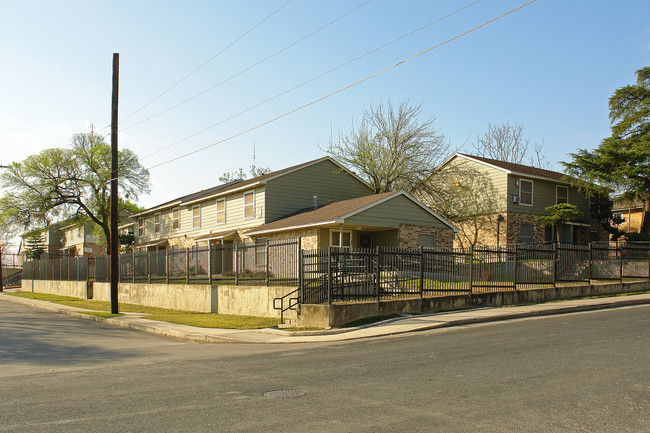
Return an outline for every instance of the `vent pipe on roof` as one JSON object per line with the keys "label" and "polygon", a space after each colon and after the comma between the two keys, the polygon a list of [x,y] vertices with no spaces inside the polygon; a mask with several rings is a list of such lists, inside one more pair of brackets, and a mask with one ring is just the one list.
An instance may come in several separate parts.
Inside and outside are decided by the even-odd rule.
{"label": "vent pipe on roof", "polygon": [[317,209],[318,207],[318,196],[316,195],[313,196],[314,202],[314,209]]}

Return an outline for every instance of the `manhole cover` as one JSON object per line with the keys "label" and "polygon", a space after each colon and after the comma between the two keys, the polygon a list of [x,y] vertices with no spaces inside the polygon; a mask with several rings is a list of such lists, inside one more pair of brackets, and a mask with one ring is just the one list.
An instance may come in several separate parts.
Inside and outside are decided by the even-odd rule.
{"label": "manhole cover", "polygon": [[306,394],[306,391],[291,389],[283,389],[285,390],[280,390],[268,391],[263,394],[264,397],[275,397],[290,398],[294,398],[302,396]]}

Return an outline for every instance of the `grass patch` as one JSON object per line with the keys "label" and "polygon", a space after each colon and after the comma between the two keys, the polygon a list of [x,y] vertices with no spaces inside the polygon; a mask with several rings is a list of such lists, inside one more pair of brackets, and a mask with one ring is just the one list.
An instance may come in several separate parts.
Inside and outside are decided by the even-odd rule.
{"label": "grass patch", "polygon": [[[145,313],[145,319],[162,321],[190,326],[207,328],[242,329],[257,329],[277,326],[280,322],[280,318],[267,318],[259,317],[193,312],[137,305],[125,303],[119,303],[119,311]],[[110,314],[110,302],[89,300],[57,295],[19,291],[7,294],[20,297],[51,302],[83,309],[94,310],[99,317],[109,317],[104,314]],[[86,314],[93,314],[86,312],[82,312]]]}
{"label": "grass patch", "polygon": [[365,325],[378,322],[389,319],[399,317],[401,316],[397,314],[392,314],[390,315],[374,316],[360,319],[346,324],[340,327],[343,328],[356,327]]}

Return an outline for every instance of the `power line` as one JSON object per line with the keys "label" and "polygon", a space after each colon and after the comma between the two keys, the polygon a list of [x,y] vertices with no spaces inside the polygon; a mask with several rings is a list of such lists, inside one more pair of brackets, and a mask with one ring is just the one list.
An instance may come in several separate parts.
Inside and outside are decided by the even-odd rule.
{"label": "power line", "polygon": [[[188,78],[213,60],[246,36],[292,2],[295,0],[288,0],[286,3],[256,24],[236,39],[186,75],[157,96],[129,115],[124,118],[119,124],[123,123],[147,107],[170,91],[182,82]],[[110,128],[110,124],[102,129]]]}
{"label": "power line", "polygon": [[121,123],[129,119],[141,111],[155,101],[174,88],[179,84],[199,70],[217,57],[242,39],[289,4],[294,0],[290,0],[261,21],[259,22],[232,42],[210,58],[200,65],[159,95],[124,119]]}
{"label": "power line", "polygon": [[537,0],[531,0],[515,8],[470,29],[444,41],[386,68],[355,82],[328,94],[271,119],[256,125],[243,131],[218,141],[157,164],[148,167],[147,171],[181,159],[233,139],[271,123],[335,95],[384,73],[425,54],[437,48],[453,41],[475,31],[516,11],[535,2]]}
{"label": "power line", "polygon": [[270,55],[212,86],[172,106],[124,128],[121,130],[126,130],[150,120],[174,109],[208,92],[233,79],[255,67],[280,54],[290,48],[321,31],[339,21],[374,0],[366,0],[365,2],[326,24]]}
{"label": "power line", "polygon": [[467,5],[452,12],[443,17],[437,19],[378,47],[344,63],[284,91],[260,102],[233,115],[174,142],[164,147],[142,157],[143,160],[168,149],[213,128],[254,109],[303,86],[363,58],[388,46],[435,24],[481,2],[483,0],[477,0],[472,3]]}

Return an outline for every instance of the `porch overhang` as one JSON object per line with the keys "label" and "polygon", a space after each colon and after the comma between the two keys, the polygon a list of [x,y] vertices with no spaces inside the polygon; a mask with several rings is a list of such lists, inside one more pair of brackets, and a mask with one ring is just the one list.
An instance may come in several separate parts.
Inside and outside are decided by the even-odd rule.
{"label": "porch overhang", "polygon": [[237,236],[237,230],[228,230],[226,231],[217,232],[199,236],[193,239],[195,242],[208,241],[212,240],[225,239],[235,239]]}

